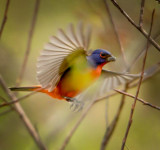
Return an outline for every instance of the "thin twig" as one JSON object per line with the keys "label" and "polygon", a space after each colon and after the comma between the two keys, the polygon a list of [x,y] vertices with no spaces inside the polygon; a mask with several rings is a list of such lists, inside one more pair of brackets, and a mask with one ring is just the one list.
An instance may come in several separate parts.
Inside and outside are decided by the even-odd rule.
{"label": "thin twig", "polygon": [[17,79],[16,84],[16,86],[19,86],[23,78],[27,63],[31,47],[33,34],[34,32],[34,30],[37,18],[38,11],[40,2],[40,0],[36,0],[35,7],[32,20],[30,29],[28,37],[27,45],[25,54],[23,63],[21,69],[19,76]]}
{"label": "thin twig", "polygon": [[[121,100],[116,114],[113,120],[109,126],[107,127],[102,141],[101,146],[101,150],[105,150],[106,147],[115,129],[119,119],[120,115],[122,111],[122,109],[124,105],[125,99],[125,95],[123,95]],[[125,88],[125,92],[128,88],[128,84],[126,84]]]}
{"label": "thin twig", "polygon": [[[119,105],[119,107],[115,116],[112,122],[106,129],[101,145],[101,150],[104,150],[106,147],[115,129],[119,119],[122,109],[124,105],[125,99],[125,95],[123,95],[121,101]],[[108,15],[109,15],[110,21],[113,27],[115,35],[116,35],[117,41],[119,45],[121,54],[122,55],[125,66],[126,68],[128,65],[127,60],[125,55],[123,47],[118,33],[115,23],[114,23],[112,15],[109,8],[107,0],[104,0],[104,1]],[[128,83],[125,87],[125,89],[126,91],[128,87]]]}
{"label": "thin twig", "polygon": [[[131,24],[141,32],[144,36],[145,37],[148,39],[148,35],[149,35],[144,29],[139,27],[139,25],[136,25],[136,24],[130,17],[118,4],[115,0],[111,0],[111,1],[117,8],[127,19]],[[160,46],[150,35],[149,40],[154,47],[159,51],[160,51]]]}
{"label": "thin twig", "polygon": [[8,102],[4,97],[0,96],[0,100],[1,100],[6,103]]}
{"label": "thin twig", "polygon": [[139,27],[142,28],[143,24],[143,18],[144,10],[145,0],[142,0],[141,2],[140,15],[139,23]]}
{"label": "thin twig", "polygon": [[0,113],[0,116],[3,116],[13,111],[13,109],[11,108],[5,111]]}
{"label": "thin twig", "polygon": [[74,126],[66,137],[60,149],[58,150],[64,150],[67,145],[69,142],[73,134],[79,126],[82,121],[88,113],[88,112],[91,108],[94,103],[93,101],[86,109],[81,116]]}
{"label": "thin twig", "polygon": [[4,15],[0,29],[0,38],[1,38],[4,27],[7,20],[7,15],[10,2],[10,0],[7,0],[5,10]]}
{"label": "thin twig", "polygon": [[[130,64],[129,66],[128,64],[127,72],[128,72],[133,68],[137,61],[141,58],[144,53],[146,49],[146,44],[144,47],[136,56],[132,61]],[[160,33],[159,33],[153,37],[154,40],[158,38],[160,35]],[[151,46],[150,42],[149,45],[150,46]]]}
{"label": "thin twig", "polygon": [[[34,127],[29,119],[22,108],[19,103],[15,103],[13,109],[14,107],[14,109],[18,114],[20,117],[20,118],[26,127],[28,131],[32,137],[39,148],[39,149],[43,150],[47,150],[46,149],[44,145],[40,139],[40,138]],[[10,100],[15,101],[17,100],[16,96],[8,89],[6,84],[0,75],[0,84],[7,95],[10,99]]]}
{"label": "thin twig", "polygon": [[[152,104],[140,98],[137,98],[137,100],[145,105],[149,106],[158,110],[160,110],[160,107]],[[115,90],[115,91],[121,94],[128,96],[132,98],[135,98],[135,96],[133,96],[133,95],[123,91],[116,89]]]}
{"label": "thin twig", "polygon": [[139,94],[140,89],[143,78],[145,65],[146,60],[147,56],[147,54],[149,46],[149,38],[151,34],[153,22],[155,10],[155,8],[152,13],[152,17],[151,22],[149,34],[147,42],[146,50],[145,55],[143,61],[141,76],[139,82],[136,94],[134,101],[132,105],[131,111],[128,124],[124,138],[122,144],[121,150],[124,150],[125,145],[129,131],[132,123],[132,120],[136,104],[137,99]]}
{"label": "thin twig", "polygon": [[21,97],[15,100],[10,102],[6,102],[0,105],[0,108],[3,107],[14,104],[22,100],[23,100],[28,97],[34,94],[35,94],[43,88],[40,88],[36,90],[35,91]]}
{"label": "thin twig", "polygon": [[106,10],[109,16],[110,21],[113,27],[113,30],[115,34],[118,44],[120,48],[120,51],[123,58],[124,64],[127,65],[127,61],[126,56],[125,56],[123,47],[121,42],[120,37],[118,33],[118,31],[114,22],[113,19],[112,15],[109,8],[107,0],[104,0]]}

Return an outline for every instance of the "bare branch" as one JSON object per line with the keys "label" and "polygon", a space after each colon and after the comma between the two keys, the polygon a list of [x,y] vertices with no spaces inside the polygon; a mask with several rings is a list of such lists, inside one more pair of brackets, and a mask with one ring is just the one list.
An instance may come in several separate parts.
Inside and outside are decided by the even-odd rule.
{"label": "bare branch", "polygon": [[[130,64],[129,66],[128,64],[127,72],[131,70],[136,63],[142,56],[144,53],[146,49],[146,44],[145,46],[136,56]],[[159,32],[158,34],[153,37],[153,39],[155,39],[159,38],[160,34]],[[149,45],[150,46],[151,46],[150,42]]]}
{"label": "bare branch", "polygon": [[0,38],[1,38],[4,27],[7,20],[7,15],[10,2],[10,0],[7,0],[5,10],[4,15],[1,26],[0,31]]}
{"label": "bare branch", "polygon": [[33,35],[36,22],[37,18],[38,11],[40,2],[40,0],[36,0],[35,7],[32,20],[30,30],[28,37],[27,45],[25,54],[23,63],[21,69],[21,71],[19,77],[18,77],[16,82],[16,86],[19,86],[23,78],[27,63],[30,51],[30,48],[32,43],[32,39]]}
{"label": "bare branch", "polygon": [[[119,105],[119,107],[115,116],[113,120],[109,126],[107,127],[104,135],[103,140],[101,144],[101,150],[105,150],[106,147],[115,129],[117,124],[123,108],[125,100],[125,95],[123,95],[121,101]],[[125,87],[125,92],[128,88],[128,83]]]}
{"label": "bare branch", "polygon": [[132,105],[131,111],[128,124],[126,132],[123,140],[121,150],[124,150],[125,145],[129,131],[132,123],[132,120],[136,104],[137,99],[139,94],[140,89],[143,78],[145,65],[146,60],[147,56],[147,54],[149,46],[149,38],[151,34],[153,22],[155,10],[154,11],[153,9],[151,22],[149,34],[147,42],[146,50],[145,55],[143,61],[143,63],[141,75],[138,86],[136,94],[134,101]]}
{"label": "bare branch", "polygon": [[11,108],[5,111],[0,113],[0,116],[3,116],[13,111],[13,109]]}
{"label": "bare branch", "polygon": [[[148,35],[149,35],[145,30],[139,27],[139,25],[136,25],[136,24],[129,16],[118,4],[115,0],[111,0],[111,1],[117,8],[127,19],[132,25],[136,28],[148,39]],[[159,51],[160,51],[160,46],[157,42],[156,44],[156,40],[155,42],[154,40],[150,35],[149,40],[154,47]]]}
{"label": "bare branch", "polygon": [[[147,105],[158,110],[160,110],[160,107],[152,104],[142,99],[137,97],[137,100],[145,105]],[[115,91],[116,91],[121,94],[123,94],[132,98],[134,98],[136,97],[132,95],[123,91],[115,89]]]}
{"label": "bare branch", "polygon": [[[20,105],[19,103],[15,103],[13,109],[14,107],[15,112],[17,112],[20,117],[20,118],[26,127],[28,131],[32,137],[39,148],[39,149],[43,150],[47,150],[46,149],[44,145],[40,139],[40,136],[39,138],[38,134],[33,126],[31,122]],[[7,95],[10,99],[10,100],[15,101],[17,100],[16,96],[8,89],[6,84],[0,75],[0,84]]]}
{"label": "bare branch", "polygon": [[6,103],[8,102],[4,97],[0,96],[0,100],[1,100]]}
{"label": "bare branch", "polygon": [[60,149],[58,150],[64,150],[67,145],[69,142],[74,133],[79,126],[83,119],[84,119],[88,112],[91,108],[94,103],[94,102],[90,104],[83,113],[77,122],[76,122],[75,126],[74,126],[66,137]]}
{"label": "bare branch", "polygon": [[40,88],[30,93],[15,100],[10,102],[6,102],[0,105],[0,108],[3,107],[13,104],[14,104],[22,100],[23,100],[28,97],[34,94],[35,94],[43,88]]}
{"label": "bare branch", "polygon": [[139,27],[142,28],[143,24],[143,18],[144,10],[145,0],[142,0],[141,3],[140,16],[139,23]]}
{"label": "bare branch", "polygon": [[121,54],[123,58],[123,60],[125,64],[126,65],[127,65],[127,61],[126,56],[125,56],[123,47],[121,42],[120,37],[118,33],[118,31],[114,22],[113,19],[112,15],[109,8],[107,0],[104,0],[106,10],[109,16],[110,21],[113,27],[114,31],[118,44],[119,45]]}

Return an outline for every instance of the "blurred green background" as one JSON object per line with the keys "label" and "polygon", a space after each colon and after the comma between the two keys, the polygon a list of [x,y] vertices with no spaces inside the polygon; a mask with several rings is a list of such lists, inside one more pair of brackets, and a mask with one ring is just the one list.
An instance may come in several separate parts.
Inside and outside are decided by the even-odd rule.
{"label": "blurred green background", "polygon": [[[50,36],[55,35],[58,28],[65,28],[70,23],[76,24],[80,20],[87,24],[91,24],[93,29],[92,39],[90,49],[103,48],[112,52],[116,57],[120,57],[118,44],[111,24],[103,1],[99,0],[40,0],[40,5],[37,20],[33,37],[29,59],[23,80],[21,86],[37,85],[36,76],[36,62],[40,52]],[[23,61],[27,43],[28,35],[34,10],[35,0],[11,0],[9,7],[8,16],[0,42],[0,73],[3,77],[9,87],[13,87],[20,72],[21,66]],[[67,134],[72,128],[81,115],[83,111],[78,113],[70,111],[69,104],[64,101],[55,100],[44,94],[39,93],[27,98],[21,102],[22,106],[34,125],[38,128],[38,131],[43,141],[49,150],[57,150],[62,144]],[[132,125],[126,144],[130,150],[160,150],[160,112],[137,102]],[[106,114],[106,99],[94,105],[73,136],[66,150],[95,150],[100,149],[100,145],[105,131],[106,125],[105,112]],[[34,142],[16,113],[13,111],[5,115],[0,115],[0,150],[34,150],[38,149]],[[128,62],[131,62],[139,51],[144,47],[146,40],[119,12],[108,0],[110,9],[124,48]],[[120,149],[126,128],[133,99],[126,98],[124,108],[116,129],[106,149],[109,150],[116,150]],[[160,74],[157,74],[142,84],[139,97],[143,98],[148,101],[160,106]],[[152,10],[156,7],[156,11],[152,35],[160,34],[160,5],[154,0],[146,0],[144,15],[144,28],[148,31],[150,23]],[[138,24],[141,0],[119,0],[118,3]],[[122,95],[118,95],[108,99],[108,118],[109,122],[113,119],[120,101]],[[146,68],[154,64],[160,60],[160,54],[152,45],[149,49]],[[2,22],[6,0],[0,0],[0,25]],[[117,62],[113,64],[111,69],[117,69],[119,71],[124,71],[123,62]],[[141,58],[132,72],[136,73],[140,71],[142,64]],[[135,95],[136,87],[128,92]],[[5,107],[0,109],[0,114],[9,108]],[[28,94],[23,92],[18,94],[18,97]],[[0,93],[3,97],[7,97],[1,89]],[[160,41],[159,37],[156,41]]]}

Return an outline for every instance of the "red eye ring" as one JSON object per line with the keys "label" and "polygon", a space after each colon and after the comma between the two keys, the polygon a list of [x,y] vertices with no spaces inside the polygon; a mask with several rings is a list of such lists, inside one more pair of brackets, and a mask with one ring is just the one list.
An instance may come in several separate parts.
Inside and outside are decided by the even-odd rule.
{"label": "red eye ring", "polygon": [[100,54],[101,59],[102,58],[106,58],[106,54],[102,52]]}

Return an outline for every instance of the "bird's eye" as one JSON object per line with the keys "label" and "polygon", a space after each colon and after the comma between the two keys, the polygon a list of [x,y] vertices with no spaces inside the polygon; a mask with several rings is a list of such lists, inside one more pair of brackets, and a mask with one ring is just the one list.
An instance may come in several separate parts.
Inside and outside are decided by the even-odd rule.
{"label": "bird's eye", "polygon": [[107,54],[102,52],[100,54],[101,59],[102,58],[106,58],[107,56]]}

